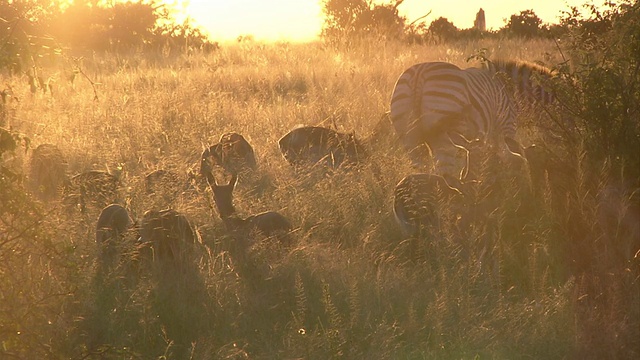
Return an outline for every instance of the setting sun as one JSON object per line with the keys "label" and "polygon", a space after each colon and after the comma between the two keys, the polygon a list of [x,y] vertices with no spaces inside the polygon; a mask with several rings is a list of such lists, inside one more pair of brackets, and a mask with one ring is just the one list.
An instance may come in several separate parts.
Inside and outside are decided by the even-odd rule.
{"label": "setting sun", "polygon": [[[214,41],[225,41],[234,40],[241,36],[250,36],[259,41],[274,41],[281,40],[299,42],[317,39],[321,31],[324,16],[322,12],[323,0],[278,0],[274,1],[252,0],[220,1],[194,0],[182,3],[180,10],[183,16],[188,16],[197,24],[207,31]],[[544,23],[556,23],[562,10],[568,10],[570,6],[579,6],[587,0],[568,0],[564,1],[550,0],[525,1],[517,2],[502,0],[485,1],[477,0],[466,1],[458,0],[443,2],[432,2],[421,0],[405,0],[398,8],[400,15],[406,17],[408,23],[430,13],[424,20],[427,24],[440,17],[445,17],[461,29],[472,27],[476,14],[481,7],[485,10],[487,29],[498,29],[503,27],[510,16],[531,8]]]}

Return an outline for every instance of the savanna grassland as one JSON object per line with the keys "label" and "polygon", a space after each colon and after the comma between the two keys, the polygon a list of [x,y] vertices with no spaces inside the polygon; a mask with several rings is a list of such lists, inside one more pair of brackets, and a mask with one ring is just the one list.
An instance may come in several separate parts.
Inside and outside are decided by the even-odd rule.
{"label": "savanna grassland", "polygon": [[[448,45],[402,45],[375,41],[337,50],[320,44],[239,44],[224,46],[209,55],[194,53],[177,57],[85,56],[72,83],[73,64],[61,58],[42,68],[43,75],[51,77],[52,91],[31,93],[26,77],[5,75],[2,80],[13,91],[5,106],[6,127],[20,133],[21,146],[3,155],[3,163],[23,179],[1,190],[0,255],[0,357],[9,359],[58,358],[330,359],[601,358],[631,359],[640,356],[639,226],[637,197],[607,162],[589,162],[579,144],[569,152],[562,148],[557,168],[570,170],[550,174],[538,192],[531,190],[528,169],[485,163],[470,212],[474,214],[466,223],[445,223],[415,238],[403,236],[392,215],[393,186],[414,171],[384,116],[396,78],[409,66],[423,61],[448,61],[465,68],[477,64],[465,60],[483,49],[487,57],[540,61],[551,66],[564,61],[556,43],[544,40],[489,40]],[[138,220],[146,210],[172,208],[188,216],[202,240],[183,280],[169,289],[153,268],[139,261],[135,231],[131,231],[118,246],[118,263],[105,274],[98,271],[95,223],[101,208],[91,207],[82,212],[58,198],[44,202],[31,195],[28,175],[32,150],[42,143],[57,144],[68,161],[69,176],[92,169],[121,174],[117,200]],[[185,191],[177,186],[151,195],[144,193],[143,175],[161,168],[185,175],[198,169],[201,151],[228,131],[242,133],[255,148],[259,169],[240,178],[234,202],[242,217],[272,209],[286,215],[295,227],[291,249],[266,239],[237,257],[231,235],[220,220],[207,185]],[[297,124],[325,126],[353,132],[364,142],[369,156],[360,166],[328,174],[296,174],[281,156],[276,141]],[[524,146],[541,142],[534,115],[522,115],[519,137]]]}

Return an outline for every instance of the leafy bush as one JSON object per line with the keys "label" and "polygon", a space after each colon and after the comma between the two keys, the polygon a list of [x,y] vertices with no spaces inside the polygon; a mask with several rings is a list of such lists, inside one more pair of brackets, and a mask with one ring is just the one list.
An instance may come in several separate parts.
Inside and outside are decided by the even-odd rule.
{"label": "leafy bush", "polygon": [[607,160],[613,163],[620,171],[623,167],[627,177],[636,185],[640,185],[640,158],[638,154],[640,147],[640,4],[629,1],[625,1],[618,5],[609,4],[600,10],[593,5],[585,5],[588,14],[584,15],[575,7],[562,18],[561,25],[565,27],[566,35],[563,39],[568,50],[570,62],[563,71],[568,74],[566,86],[569,90],[569,98],[564,100],[571,114],[575,114],[580,128],[584,130],[585,147],[594,160],[600,162]]}

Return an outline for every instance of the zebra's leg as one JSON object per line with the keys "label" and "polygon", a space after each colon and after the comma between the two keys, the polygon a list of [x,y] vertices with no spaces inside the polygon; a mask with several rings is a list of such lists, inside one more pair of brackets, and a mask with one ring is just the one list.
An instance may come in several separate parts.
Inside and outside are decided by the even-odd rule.
{"label": "zebra's leg", "polygon": [[524,150],[520,143],[511,137],[506,137],[505,135],[504,141],[507,147],[507,150],[512,154],[519,157],[524,158],[525,151]]}
{"label": "zebra's leg", "polygon": [[463,181],[468,179],[470,171],[470,149],[476,147],[480,144],[481,140],[477,139],[469,140],[463,135],[459,133],[453,133],[449,135],[449,140],[452,145],[457,149],[458,153],[462,153],[462,158],[463,166],[459,174],[459,180]]}
{"label": "zebra's leg", "polygon": [[524,155],[525,154],[524,149],[520,143],[514,139],[510,137],[505,136],[504,141],[507,147],[503,147],[504,151],[501,151],[503,159],[507,160],[507,163],[512,163],[519,164],[519,166],[523,166],[527,167],[527,160]]}
{"label": "zebra's leg", "polygon": [[464,152],[463,161],[468,167],[468,151],[463,146],[459,146],[452,142],[449,136],[445,134],[437,139],[432,139],[430,144],[435,165],[435,173],[445,177],[445,179],[453,179],[460,180],[461,168],[464,170],[465,164],[461,167],[459,163],[458,151],[463,148]]}
{"label": "zebra's leg", "polygon": [[414,167],[419,168],[423,168],[428,167],[429,160],[431,156],[431,153],[429,147],[426,143],[421,143],[411,148],[407,148],[409,157],[411,162]]}
{"label": "zebra's leg", "polygon": [[[403,134],[399,132],[401,141],[404,147],[407,151],[412,165],[417,168],[428,168],[430,164],[430,161],[433,149],[425,137],[420,126],[420,120],[414,120]],[[399,131],[398,128],[395,130]]]}
{"label": "zebra's leg", "polygon": [[530,166],[525,154],[526,154],[525,149],[521,145],[521,144],[511,137],[505,137],[504,139],[506,146],[506,151],[503,152],[503,163],[509,164],[509,166],[515,168],[520,175],[519,178],[525,181],[520,185],[526,186],[531,191],[533,191],[533,182],[531,177]]}

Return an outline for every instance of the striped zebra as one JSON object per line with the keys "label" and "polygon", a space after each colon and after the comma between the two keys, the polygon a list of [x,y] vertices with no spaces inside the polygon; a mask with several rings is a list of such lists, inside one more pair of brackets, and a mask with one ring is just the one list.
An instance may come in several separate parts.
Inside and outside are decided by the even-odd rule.
{"label": "striped zebra", "polygon": [[[495,145],[514,154],[522,154],[521,148],[515,140],[516,128],[516,111],[510,95],[505,89],[505,85],[486,70],[473,68],[463,70],[453,64],[442,62],[429,62],[414,65],[403,72],[397,81],[392,95],[390,111],[391,121],[414,165],[420,167],[425,165],[430,153],[434,160],[436,173],[449,177],[464,178],[468,165],[468,153],[467,146],[471,141],[478,140],[485,144]],[[464,150],[466,155],[466,163],[460,170],[456,163],[456,155],[459,149]]]}
{"label": "striped zebra", "polygon": [[499,59],[483,61],[482,68],[488,71],[501,81],[513,99],[517,112],[524,115],[533,121],[533,125],[538,128],[546,143],[555,143],[566,140],[572,143],[576,141],[575,135],[579,130],[575,121],[567,111],[555,111],[561,108],[562,102],[558,99],[561,89],[560,74],[554,70],[536,63],[521,61]]}
{"label": "striped zebra", "polygon": [[529,110],[533,109],[537,106],[545,106],[553,104],[556,102],[555,92],[552,85],[552,81],[558,75],[551,69],[535,63],[520,61],[500,59],[483,61],[482,68],[499,77],[506,87],[508,91],[514,95],[514,100],[518,110]]}

